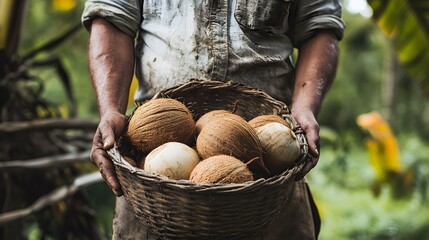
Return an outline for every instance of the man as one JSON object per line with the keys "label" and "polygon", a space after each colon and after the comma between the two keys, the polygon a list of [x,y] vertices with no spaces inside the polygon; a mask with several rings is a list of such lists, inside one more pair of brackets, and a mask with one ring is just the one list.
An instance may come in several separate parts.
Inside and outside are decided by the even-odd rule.
{"label": "man", "polygon": [[[335,76],[338,54],[337,45],[343,34],[344,24],[341,18],[341,6],[337,0],[259,0],[191,0],[187,1],[173,0],[163,1],[143,0],[88,0],[82,18],[84,26],[90,31],[89,52],[90,73],[97,96],[100,118],[99,126],[94,137],[91,159],[117,197],[117,202],[113,230],[113,239],[141,239],[154,237],[133,216],[123,198],[120,186],[106,152],[126,127],[127,119],[125,114],[130,83],[134,72],[139,81],[139,87],[135,95],[136,100],[148,99],[159,90],[174,86],[192,78],[239,82],[251,86],[260,88],[272,96],[291,105],[292,113],[305,132],[312,158],[297,178],[290,201],[270,228],[265,239],[316,239],[318,232],[317,213],[303,177],[316,165],[319,158],[319,126],[316,119],[323,98]],[[290,62],[294,47],[298,49],[298,58],[295,66]]]}

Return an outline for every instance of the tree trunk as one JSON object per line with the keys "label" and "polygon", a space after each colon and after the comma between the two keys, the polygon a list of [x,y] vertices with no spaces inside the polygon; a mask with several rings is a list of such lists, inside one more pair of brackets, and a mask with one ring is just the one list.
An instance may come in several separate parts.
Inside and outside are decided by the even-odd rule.
{"label": "tree trunk", "polygon": [[397,78],[397,73],[396,69],[398,65],[393,41],[389,41],[389,53],[386,59],[385,76],[382,87],[383,105],[383,114],[385,119],[390,122],[394,114],[395,98],[395,94]]}
{"label": "tree trunk", "polygon": [[9,57],[17,52],[18,47],[21,33],[21,28],[23,20],[23,16],[26,6],[26,0],[2,0],[0,3],[0,26],[3,26],[0,29],[0,50],[4,50],[7,56]]}
{"label": "tree trunk", "polygon": [[[0,64],[0,81],[8,71],[4,66],[8,66],[12,58],[17,52],[20,39],[22,22],[26,4],[26,0],[2,0],[0,3]],[[11,198],[10,196],[16,196],[13,192],[16,187],[10,179],[8,173],[1,176],[2,185],[5,189],[0,188],[1,195],[0,200],[0,212],[7,212],[24,206],[21,206],[21,202]],[[0,228],[0,239],[9,239],[13,240],[18,239],[24,239],[21,232],[22,228],[20,220],[5,225]]]}

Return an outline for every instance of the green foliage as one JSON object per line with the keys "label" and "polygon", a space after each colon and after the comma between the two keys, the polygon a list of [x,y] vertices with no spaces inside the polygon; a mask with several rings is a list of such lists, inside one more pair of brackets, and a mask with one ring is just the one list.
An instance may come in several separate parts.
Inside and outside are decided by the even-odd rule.
{"label": "green foliage", "polygon": [[[23,219],[23,232],[13,232],[17,239],[72,239],[99,239],[99,233],[106,229],[106,239],[110,233],[105,226],[99,226],[95,218],[106,215],[95,216],[82,192],[77,192],[70,197],[36,213],[30,218]],[[81,6],[70,12],[62,12],[54,11],[50,5],[51,1],[28,1],[28,9],[22,31],[22,37],[19,48],[19,57],[22,57],[58,37],[80,22]],[[42,54],[38,54],[34,62],[50,59],[59,59],[64,65],[72,80],[72,88],[78,99],[78,117],[91,117],[96,116],[94,95],[89,79],[87,68],[86,47],[86,34],[82,28],[80,32],[69,38],[51,51],[47,51]],[[15,189],[7,192],[15,205],[11,205],[7,211],[28,206],[38,198],[59,186],[66,184],[84,170],[74,165],[57,169],[19,173],[6,173],[6,189]],[[15,95],[13,91],[25,91],[24,85],[33,90],[24,92],[23,97],[32,93],[41,99],[27,101],[26,104],[43,104],[54,109],[58,109],[66,115],[67,107],[70,103],[59,75],[46,65],[32,65],[27,64],[19,66],[30,66],[28,73],[10,81],[9,85],[15,82],[18,87],[8,89],[8,94]],[[3,161],[27,159],[64,153],[70,151],[63,143],[67,141],[62,131],[46,131],[7,135],[3,146],[7,151],[2,151]],[[36,113],[31,118],[11,119],[16,121],[31,120],[38,117],[61,117],[57,114],[47,116]],[[12,113],[19,113],[26,110],[18,105],[11,105],[19,107],[10,108]],[[106,198],[102,199],[112,208],[113,203]],[[89,149],[91,145],[90,141],[82,148]],[[81,146],[85,144],[85,140],[80,137]],[[15,221],[17,228],[21,229],[19,221]],[[102,204],[97,204],[97,210],[101,209]],[[75,139],[79,139],[79,134],[74,134]],[[9,116],[6,111],[1,111]],[[18,101],[9,101],[13,103]]]}
{"label": "green foliage", "polygon": [[371,21],[359,15],[351,14],[345,11],[344,16],[347,27],[344,38],[340,43],[340,60],[336,79],[323,104],[319,117],[321,141],[321,158],[318,165],[307,177],[322,216],[322,227],[320,239],[428,239],[429,210],[427,206],[427,180],[429,176],[429,164],[426,152],[427,144],[421,139],[428,139],[429,105],[418,83],[405,74],[400,66],[397,70],[397,90],[395,94],[394,116],[390,123],[398,139],[402,164],[407,169],[416,169],[416,181],[411,194],[399,199],[394,198],[394,188],[376,184],[374,171],[371,166],[363,141],[367,134],[356,126],[356,117],[360,114],[376,110],[380,111],[383,107],[382,90],[385,71],[385,61],[389,53],[389,45],[387,39]]}
{"label": "green foliage", "polygon": [[414,186],[412,194],[398,199],[393,198],[393,189],[383,185],[378,196],[372,191],[375,183],[375,173],[371,167],[365,150],[358,144],[349,144],[346,151],[334,147],[325,147],[322,151],[322,156],[317,167],[307,177],[322,218],[321,240],[330,239],[342,239],[346,240],[353,239],[429,239],[429,211],[425,184],[429,176],[429,164],[422,159],[427,159],[424,145],[428,143],[423,143],[417,138],[407,136],[401,139],[402,155],[405,165],[417,164],[419,169],[417,175],[419,176]]}
{"label": "green foliage", "polygon": [[425,0],[415,0],[411,1],[395,0],[367,0],[374,11],[373,18],[384,32],[393,40],[396,48],[398,57],[400,61],[411,74],[420,80],[426,94],[429,94],[429,70],[427,67],[429,64],[429,53],[427,50],[429,47],[429,2]]}
{"label": "green foliage", "polygon": [[[351,131],[358,136],[363,133],[356,125],[356,117],[360,114],[376,110],[382,112],[383,107],[383,87],[386,71],[386,62],[390,56],[388,38],[375,26],[371,20],[355,14],[351,14],[345,11],[343,15],[347,26],[345,35],[340,44],[340,57],[336,80],[325,98],[319,118],[321,125],[334,129],[341,134]],[[406,132],[412,132],[423,137],[429,137],[429,102],[418,83],[409,77],[404,71],[400,64],[395,72],[397,81],[395,96],[395,104],[393,108],[393,116],[390,123],[395,133]]]}
{"label": "green foliage", "polygon": [[[80,22],[80,17],[83,10],[83,2],[78,1],[77,7],[67,12],[54,10],[51,1],[34,1],[30,0],[28,3],[28,10],[23,27],[22,36],[20,47],[20,54],[23,55],[44,44],[48,41],[60,35],[68,29]],[[97,111],[97,106],[95,102],[95,95],[90,82],[86,53],[88,33],[83,28],[65,42],[48,54],[41,54],[39,58],[45,58],[53,56],[58,56],[64,64],[72,82],[72,87],[78,103],[78,116],[94,118],[98,116]],[[46,82],[46,87],[43,96],[49,99],[52,103],[58,105],[63,109],[69,104],[64,90],[54,72],[52,68],[34,69],[32,74],[36,75],[41,79]]]}

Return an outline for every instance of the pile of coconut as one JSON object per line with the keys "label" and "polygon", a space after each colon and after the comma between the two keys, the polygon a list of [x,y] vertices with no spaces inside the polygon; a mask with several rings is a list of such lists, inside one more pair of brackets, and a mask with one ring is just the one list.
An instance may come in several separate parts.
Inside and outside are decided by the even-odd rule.
{"label": "pile of coconut", "polygon": [[261,178],[267,178],[281,173],[291,167],[300,155],[301,151],[300,144],[287,121],[276,115],[262,115],[248,121],[236,114],[225,110],[215,110],[205,113],[195,122],[192,112],[183,104],[177,100],[169,98],[160,98],[148,101],[136,109],[130,118],[127,131],[124,136],[134,150],[142,153],[138,159],[124,157],[130,164],[151,173],[177,180],[186,179],[196,183],[243,183]]}

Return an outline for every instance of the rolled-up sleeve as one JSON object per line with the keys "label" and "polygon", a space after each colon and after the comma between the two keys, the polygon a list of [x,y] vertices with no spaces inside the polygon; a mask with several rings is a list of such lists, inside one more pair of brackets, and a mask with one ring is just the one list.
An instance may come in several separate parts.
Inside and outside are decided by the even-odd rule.
{"label": "rolled-up sleeve", "polygon": [[342,6],[338,0],[300,0],[296,2],[293,23],[292,32],[290,36],[295,46],[299,47],[302,43],[313,35],[317,30],[331,30],[336,35],[338,39],[342,39],[345,28],[345,25],[342,19]]}
{"label": "rolled-up sleeve", "polygon": [[82,16],[81,20],[84,27],[89,30],[90,29],[91,21],[95,18],[99,17],[105,19],[111,23],[117,28],[121,31],[133,38],[135,37],[140,25],[142,19],[141,4],[141,0],[86,0],[85,7]]}

